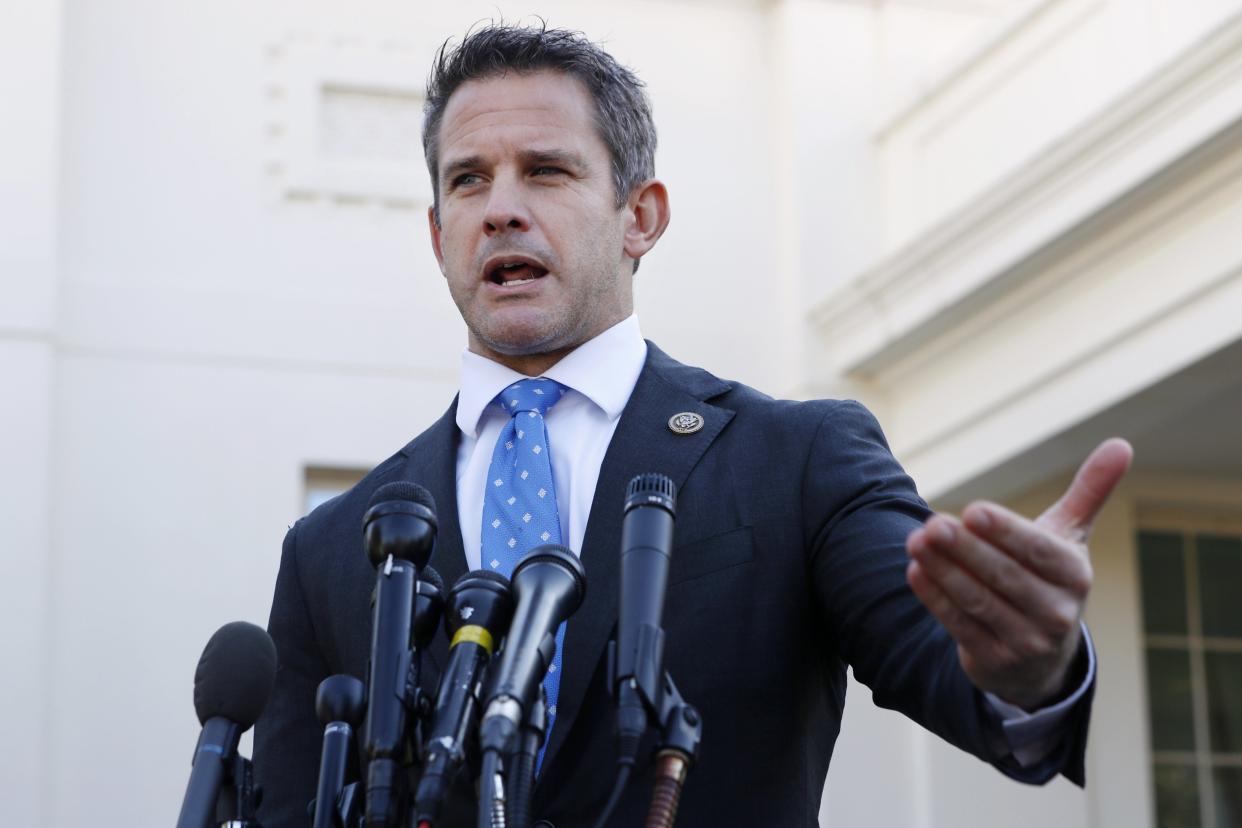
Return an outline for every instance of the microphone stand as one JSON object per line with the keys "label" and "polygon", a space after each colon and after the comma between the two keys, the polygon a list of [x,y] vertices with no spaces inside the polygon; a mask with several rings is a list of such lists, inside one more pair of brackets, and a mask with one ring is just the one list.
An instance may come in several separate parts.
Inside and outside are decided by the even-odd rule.
{"label": "microphone stand", "polygon": [[261,792],[253,783],[253,766],[250,760],[236,752],[228,763],[227,778],[220,790],[216,811],[217,821],[228,828],[262,828],[256,818],[257,807],[261,796]]}
{"label": "microphone stand", "polygon": [[504,779],[500,752],[494,749],[483,751],[479,788],[480,793],[477,824],[477,828],[506,828],[506,800]]}
{"label": "microphone stand", "polygon": [[[647,726],[656,726],[660,736],[654,750],[656,762],[653,793],[645,823],[645,828],[670,828],[674,823],[681,793],[688,771],[697,757],[702,731],[702,721],[697,709],[685,701],[668,671],[664,672],[661,683],[652,682],[650,669],[639,669],[636,676],[619,686],[617,694],[622,701],[619,707],[632,711],[638,716],[645,714]],[[596,828],[604,828],[620,800],[629,778],[641,733],[630,733],[623,741],[618,773],[611,796],[596,824]],[[611,677],[616,664],[616,641],[609,643],[609,686],[617,686]],[[649,653],[659,649],[659,642],[653,639],[652,645],[642,648]],[[650,667],[651,659],[643,658],[643,666]]]}
{"label": "microphone stand", "polygon": [[659,718],[660,739],[655,748],[656,764],[653,792],[645,824],[645,828],[671,828],[674,823],[681,793],[687,774],[697,755],[702,733],[702,721],[697,709],[685,701],[676,687],[670,674],[666,671]]}
{"label": "microphone stand", "polygon": [[336,798],[332,812],[333,825],[339,828],[363,828],[365,817],[363,812],[365,796],[365,789],[362,781],[354,781],[344,786]]}
{"label": "microphone stand", "polygon": [[509,828],[529,828],[531,821],[531,800],[535,782],[537,758],[544,740],[547,723],[546,696],[541,685],[537,697],[530,706],[522,725],[516,749],[506,757],[506,765],[509,769],[508,800]]}

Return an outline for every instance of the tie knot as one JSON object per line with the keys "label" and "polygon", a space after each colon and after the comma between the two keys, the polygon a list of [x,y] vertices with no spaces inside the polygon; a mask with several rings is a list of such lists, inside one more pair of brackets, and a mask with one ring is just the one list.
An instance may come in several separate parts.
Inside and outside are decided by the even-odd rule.
{"label": "tie knot", "polygon": [[566,387],[551,379],[541,377],[521,380],[507,387],[495,399],[511,417],[521,412],[536,412],[542,417],[557,402],[563,397]]}

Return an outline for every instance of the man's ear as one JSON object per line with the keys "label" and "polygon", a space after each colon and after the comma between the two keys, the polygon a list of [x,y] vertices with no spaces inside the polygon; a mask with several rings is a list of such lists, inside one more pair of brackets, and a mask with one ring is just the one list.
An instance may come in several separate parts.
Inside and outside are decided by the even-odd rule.
{"label": "man's ear", "polygon": [[432,247],[440,267],[442,274],[444,273],[444,262],[442,248],[441,229],[436,220],[435,209],[434,205],[428,208],[428,218]]}
{"label": "man's ear", "polygon": [[624,251],[629,258],[637,260],[651,250],[667,228],[670,218],[670,209],[667,189],[663,183],[653,178],[645,183],[631,194],[627,204],[628,221],[624,236]]}

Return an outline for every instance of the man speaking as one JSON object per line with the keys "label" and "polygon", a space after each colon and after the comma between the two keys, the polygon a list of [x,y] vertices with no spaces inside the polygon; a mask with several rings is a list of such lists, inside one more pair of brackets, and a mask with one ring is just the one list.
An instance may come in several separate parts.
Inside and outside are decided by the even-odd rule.
{"label": "man speaking", "polygon": [[[409,480],[429,489],[438,505],[439,535],[431,563],[449,584],[470,568],[509,574],[525,552],[548,541],[578,551],[590,584],[584,604],[566,626],[548,689],[550,731],[534,797],[533,814],[561,828],[592,824],[614,781],[613,707],[606,689],[606,648],[617,620],[618,554],[625,484],[637,473],[661,472],[678,485],[678,512],[665,617],[666,665],[705,722],[700,754],[681,801],[679,825],[814,826],[844,703],[847,664],[881,706],[893,708],[1016,779],[1039,784],[1061,773],[1080,785],[1095,659],[1080,619],[1092,577],[1085,543],[1094,517],[1131,460],[1127,443],[1109,440],[1088,457],[1065,495],[1035,522],[988,503],[972,504],[960,518],[932,514],[889,451],[875,419],[857,402],[784,402],[680,363],[643,339],[633,309],[633,274],[660,238],[670,218],[668,191],[654,176],[655,129],[641,81],[600,48],[574,32],[500,25],[482,27],[439,55],[429,79],[423,140],[436,201],[429,212],[431,241],[450,292],[469,330],[458,395],[442,418],[346,492],[299,521],[286,536],[269,626],[281,660],[275,694],[256,732],[256,767],[265,792],[261,817],[266,827],[304,826],[316,783],[320,735],[313,702],[318,682],[335,673],[366,675],[373,571],[362,549],[360,522],[373,492],[387,482]],[[640,825],[647,801],[649,774],[639,765],[610,825]],[[474,818],[473,787],[459,784],[446,808],[466,825]],[[537,505],[516,515],[500,488]]]}

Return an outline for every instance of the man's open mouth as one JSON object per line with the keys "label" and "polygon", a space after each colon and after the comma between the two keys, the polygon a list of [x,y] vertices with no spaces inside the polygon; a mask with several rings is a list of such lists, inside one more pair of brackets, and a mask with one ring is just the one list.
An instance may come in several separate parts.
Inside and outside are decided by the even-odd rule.
{"label": "man's open mouth", "polygon": [[527,284],[547,274],[548,270],[535,261],[521,257],[505,257],[489,262],[485,271],[487,279],[495,284],[505,286],[515,286]]}

